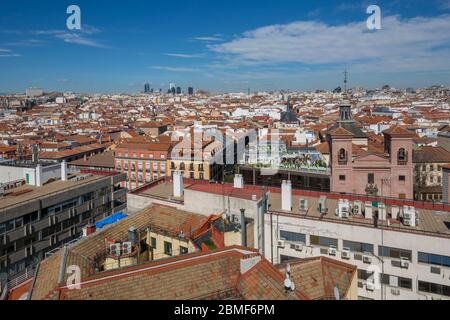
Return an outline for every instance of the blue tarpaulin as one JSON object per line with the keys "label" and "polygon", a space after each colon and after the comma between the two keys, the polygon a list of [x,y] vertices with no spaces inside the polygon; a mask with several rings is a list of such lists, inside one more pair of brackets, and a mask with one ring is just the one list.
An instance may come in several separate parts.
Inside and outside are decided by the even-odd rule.
{"label": "blue tarpaulin", "polygon": [[118,212],[108,217],[97,222],[96,221],[95,227],[96,225],[96,229],[100,229],[107,225],[113,224],[129,216],[127,215],[122,212]]}

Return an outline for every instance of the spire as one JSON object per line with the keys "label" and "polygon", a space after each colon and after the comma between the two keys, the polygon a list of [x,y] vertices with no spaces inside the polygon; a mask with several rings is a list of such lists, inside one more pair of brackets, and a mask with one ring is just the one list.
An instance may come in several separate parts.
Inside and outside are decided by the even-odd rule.
{"label": "spire", "polygon": [[340,117],[339,122],[343,122],[352,121],[351,116],[351,106],[347,93],[347,89],[348,77],[347,79],[348,73],[346,69],[343,73],[344,75],[344,90],[343,92],[341,104],[339,109]]}
{"label": "spire", "polygon": [[345,69],[344,74],[344,94],[348,93],[347,92],[347,85],[348,81],[347,78],[348,74],[347,69]]}

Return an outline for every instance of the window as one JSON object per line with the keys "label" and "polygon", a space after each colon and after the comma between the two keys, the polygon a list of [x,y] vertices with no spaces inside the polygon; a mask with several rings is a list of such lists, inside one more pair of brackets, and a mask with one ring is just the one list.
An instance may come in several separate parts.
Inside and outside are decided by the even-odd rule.
{"label": "window", "polygon": [[448,256],[437,255],[429,253],[419,252],[418,253],[418,261],[419,263],[423,263],[441,266],[450,267],[450,257]]}
{"label": "window", "polygon": [[199,173],[199,177],[202,181],[204,179],[204,175],[201,171],[201,173]]}
{"label": "window", "polygon": [[438,284],[422,281],[419,280],[418,285],[418,290],[422,292],[431,293],[440,295],[449,296],[450,298],[450,286],[446,286],[444,285]]}
{"label": "window", "polygon": [[298,233],[287,231],[280,230],[280,239],[283,239],[287,241],[294,242],[299,242],[305,244],[306,244],[306,235],[301,233]]}
{"label": "window", "polygon": [[373,275],[373,272],[369,272],[365,270],[359,269],[357,271],[357,275],[359,280],[366,280]]}
{"label": "window", "polygon": [[157,244],[156,239],[157,238],[152,237],[151,236],[150,241],[151,248],[156,249]]}
{"label": "window", "polygon": [[328,247],[332,245],[336,247],[337,249],[338,243],[337,239],[330,238],[317,236],[310,235],[310,241],[312,245],[316,245],[326,247]]}
{"label": "window", "polygon": [[356,242],[343,240],[343,247],[349,248],[352,252],[359,252],[363,253],[366,252],[374,254],[373,253],[373,245],[371,244]]}
{"label": "window", "polygon": [[180,170],[184,171],[185,169],[185,164],[183,161],[180,165]]}
{"label": "window", "polygon": [[171,257],[172,253],[172,244],[169,242],[164,241],[164,252],[166,255],[170,255]]}
{"label": "window", "polygon": [[430,171],[434,171],[434,164],[430,164]]}
{"label": "window", "polygon": [[394,248],[379,246],[378,248],[379,256],[393,258],[395,259],[406,258],[410,261],[412,261],[412,252],[409,250]]}
{"label": "window", "polygon": [[345,181],[346,180],[346,176],[344,175],[339,175],[339,180],[341,181]]}
{"label": "window", "polygon": [[374,179],[375,181],[374,176],[374,175],[373,173],[369,173],[368,176],[368,184],[374,184]]}
{"label": "window", "polygon": [[339,150],[338,157],[338,163],[341,164],[347,164],[347,152],[343,148]]}
{"label": "window", "polygon": [[394,276],[386,274],[381,274],[380,279],[382,284],[387,285],[392,287],[396,287],[403,288],[411,290],[412,288],[412,279]]}
{"label": "window", "polygon": [[407,159],[406,150],[404,148],[400,148],[398,151],[397,157],[398,159],[398,164],[401,165],[406,165],[407,161]]}
{"label": "window", "polygon": [[181,246],[180,247],[180,254],[187,254],[188,252],[188,248]]}
{"label": "window", "polygon": [[190,172],[190,179],[194,179],[194,172]]}
{"label": "window", "polygon": [[399,181],[406,181],[406,177],[404,175],[400,175],[399,177]]}

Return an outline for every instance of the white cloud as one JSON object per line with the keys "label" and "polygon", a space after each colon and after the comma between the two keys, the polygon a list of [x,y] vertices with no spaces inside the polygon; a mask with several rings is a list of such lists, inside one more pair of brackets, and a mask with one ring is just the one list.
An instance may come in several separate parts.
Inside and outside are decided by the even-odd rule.
{"label": "white cloud", "polygon": [[183,58],[187,59],[198,58],[202,56],[198,54],[188,54],[172,53],[167,53],[164,55],[172,57]]}
{"label": "white cloud", "polygon": [[71,31],[60,29],[41,30],[33,31],[32,34],[40,36],[52,36],[58,39],[60,39],[67,43],[76,44],[93,47],[102,48],[106,48],[108,47],[96,40],[86,37],[88,36],[99,33],[102,31],[95,27],[88,25],[83,25],[81,30]]}
{"label": "white cloud", "polygon": [[220,36],[215,35],[213,36],[194,37],[193,39],[195,40],[200,41],[210,42],[223,41],[223,40]]}
{"label": "white cloud", "polygon": [[239,37],[231,41],[220,44],[207,46],[213,51],[230,60],[230,64],[243,65],[257,65],[285,63],[300,63],[308,65],[321,65],[350,64],[363,67],[368,63],[376,64],[377,68],[412,69],[422,70],[449,68],[450,54],[450,14],[429,18],[419,17],[408,19],[402,19],[397,16],[387,16],[382,19],[382,30],[371,32],[367,30],[365,21],[357,22],[334,26],[319,22],[311,21],[300,21],[283,25],[272,25],[245,32]]}
{"label": "white cloud", "polygon": [[200,70],[195,68],[179,67],[160,66],[153,66],[150,68],[154,69],[167,71],[172,72],[199,72]]}
{"label": "white cloud", "polygon": [[23,55],[17,54],[0,54],[0,58],[7,57],[20,57]]}
{"label": "white cloud", "polygon": [[64,32],[66,33],[56,34],[55,37],[63,40],[64,42],[69,43],[82,45],[100,48],[106,48],[106,46],[92,39],[87,38],[80,34],[76,33],[68,32]]}

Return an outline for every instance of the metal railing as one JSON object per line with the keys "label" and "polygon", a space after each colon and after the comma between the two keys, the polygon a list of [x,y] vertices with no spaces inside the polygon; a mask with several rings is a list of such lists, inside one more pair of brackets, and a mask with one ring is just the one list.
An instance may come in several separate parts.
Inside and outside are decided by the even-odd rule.
{"label": "metal railing", "polygon": [[45,253],[45,258],[47,258],[51,256],[56,252],[62,248],[62,247],[67,246],[68,246],[77,242],[83,238],[83,236],[76,238],[63,243],[59,246],[53,249],[52,250]]}

